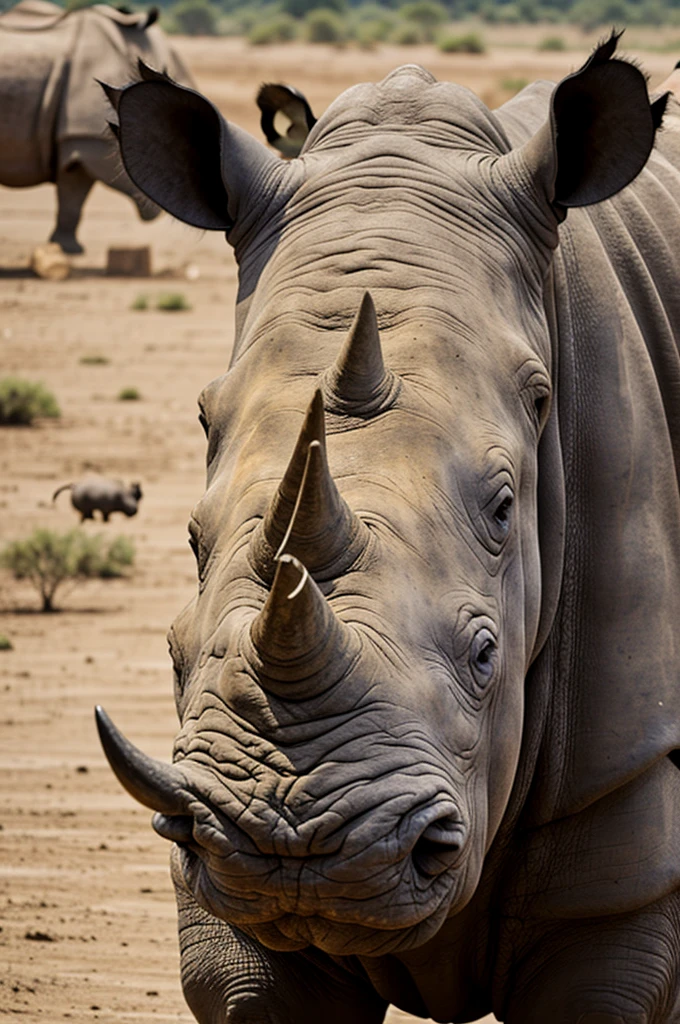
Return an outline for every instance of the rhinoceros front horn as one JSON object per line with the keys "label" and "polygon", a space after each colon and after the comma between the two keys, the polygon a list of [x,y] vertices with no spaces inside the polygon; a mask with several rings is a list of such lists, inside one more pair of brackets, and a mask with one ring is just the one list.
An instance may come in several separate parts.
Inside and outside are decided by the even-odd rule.
{"label": "rhinoceros front horn", "polygon": [[351,629],[339,620],[304,566],[293,556],[285,554],[279,557],[272,587],[262,610],[250,626],[251,650],[249,660],[264,688],[291,699],[307,698],[321,693],[346,673],[349,662],[355,657],[358,641]]}
{"label": "rhinoceros front horn", "polygon": [[363,417],[377,414],[390,405],[398,389],[396,376],[385,368],[375,306],[369,292],[365,292],[362,301],[351,328],[334,366],[327,371],[324,382],[324,388],[329,406],[334,411]]}
{"label": "rhinoceros front horn", "polygon": [[187,791],[186,782],[181,772],[175,767],[147,756],[126,739],[113,723],[103,708],[98,705],[95,709],[96,723],[103,748],[112,770],[124,788],[139,802],[155,811],[168,815],[187,814]]}

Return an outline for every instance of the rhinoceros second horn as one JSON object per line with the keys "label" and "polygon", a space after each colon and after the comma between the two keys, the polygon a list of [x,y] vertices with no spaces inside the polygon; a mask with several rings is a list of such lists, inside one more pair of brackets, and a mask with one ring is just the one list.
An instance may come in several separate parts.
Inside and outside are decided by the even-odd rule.
{"label": "rhinoceros second horn", "polygon": [[323,401],[321,391],[317,389],[307,411],[291,457],[285,472],[260,528],[253,539],[252,560],[258,572],[264,579],[271,580],[273,572],[273,561],[288,530],[295,508],[306,466],[309,446],[312,441],[317,441],[325,449],[325,433]]}

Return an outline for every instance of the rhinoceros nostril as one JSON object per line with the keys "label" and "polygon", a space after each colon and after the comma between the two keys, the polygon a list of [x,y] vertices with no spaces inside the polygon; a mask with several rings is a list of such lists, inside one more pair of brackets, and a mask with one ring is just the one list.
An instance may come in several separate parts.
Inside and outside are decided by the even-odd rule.
{"label": "rhinoceros nostril", "polygon": [[155,831],[164,838],[177,843],[187,843],[193,841],[193,826],[194,820],[192,816],[182,815],[166,815],[159,813],[155,813],[152,819],[152,825]]}
{"label": "rhinoceros nostril", "polygon": [[414,845],[412,852],[412,858],[415,869],[422,877],[433,878],[444,872],[457,862],[462,852],[465,842],[465,830],[461,822],[447,816],[432,823],[426,828]]}

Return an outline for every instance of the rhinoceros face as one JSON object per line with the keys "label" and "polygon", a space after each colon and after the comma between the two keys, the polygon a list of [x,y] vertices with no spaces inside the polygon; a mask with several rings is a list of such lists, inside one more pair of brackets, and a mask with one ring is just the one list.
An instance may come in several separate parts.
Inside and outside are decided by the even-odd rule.
{"label": "rhinoceros face", "polygon": [[[169,187],[186,219],[229,228],[242,269],[237,348],[232,370],[207,390],[201,407],[209,438],[209,488],[192,515],[191,532],[199,566],[199,595],[170,630],[181,724],[172,767],[149,761],[101,717],[103,741],[114,769],[133,795],[156,810],[154,828],[175,844],[183,881],[201,905],[276,949],[296,949],[312,944],[334,954],[395,952],[422,943],[470,900],[507,804],[521,747],[524,679],[537,634],[541,597],[537,518],[537,450],[549,405],[551,366],[543,290],[559,213],[546,196],[556,177],[552,132],[509,155],[495,118],[465,90],[438,84],[421,69],[405,68],[378,85],[347,93],[313,129],[304,158],[287,165],[272,160],[225,127],[215,153],[244,142],[245,156],[224,199],[206,170],[208,206],[187,212],[190,188]],[[123,154],[129,171],[136,158],[125,151],[126,114],[142,84],[124,92],[119,105]],[[159,80],[154,104],[164,89],[182,97],[186,92]],[[190,94],[187,122],[196,125],[196,95]],[[131,168],[142,187],[152,172]]]}

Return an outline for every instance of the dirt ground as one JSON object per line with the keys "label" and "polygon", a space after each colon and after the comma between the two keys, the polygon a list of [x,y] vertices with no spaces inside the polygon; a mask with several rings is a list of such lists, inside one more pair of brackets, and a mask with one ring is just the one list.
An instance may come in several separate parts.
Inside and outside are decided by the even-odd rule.
{"label": "dirt ground", "polygon": [[[88,252],[75,261],[75,274],[63,284],[36,280],[26,268],[31,250],[49,236],[54,210],[53,189],[46,186],[25,191],[0,189],[0,372],[41,380],[57,395],[64,415],[30,429],[0,429],[0,544],[38,527],[68,530],[77,520],[65,494],[51,506],[53,489],[91,467],[143,484],[144,496],[138,518],[84,527],[134,539],[138,560],[131,579],[86,583],[63,596],[60,614],[40,615],[32,588],[0,575],[0,632],[10,637],[14,649],[0,653],[0,905],[0,1014],[31,1022],[69,1019],[75,1022],[192,1021],[179,986],[174,903],[167,868],[167,845],[149,828],[150,815],[121,791],[104,760],[93,727],[92,706],[101,701],[126,734],[151,755],[168,758],[176,724],[165,635],[170,622],[195,591],[195,566],[187,542],[187,519],[203,488],[204,439],[196,417],[196,398],[203,385],[225,370],[231,345],[236,275],[232,258],[222,236],[201,235],[164,217],[150,226],[140,223],[129,201],[98,185],[89,199],[80,236]],[[258,133],[254,95],[261,81],[286,81],[304,90],[317,114],[344,88],[358,81],[377,79],[406,60],[423,63],[439,77],[467,83],[490,103],[507,98],[516,79],[556,78],[578,66],[591,41],[573,31],[568,38],[574,48],[560,53],[539,53],[534,45],[545,30],[534,29],[526,47],[511,33],[482,57],[443,56],[430,48],[382,48],[373,52],[297,46],[255,49],[238,40],[177,40],[202,89],[237,123]],[[106,248],[118,244],[151,244],[156,277],[149,280],[110,279],[104,275]],[[193,308],[186,312],[131,311],[131,304],[142,293],[152,299],[166,291],[181,291]],[[680,54],[638,53],[656,84]],[[117,401],[122,387],[138,387],[140,401]],[[81,361],[94,355],[109,361],[98,366]],[[186,280],[186,265],[198,268],[198,278]],[[391,1022],[412,1020],[392,1010]]]}

